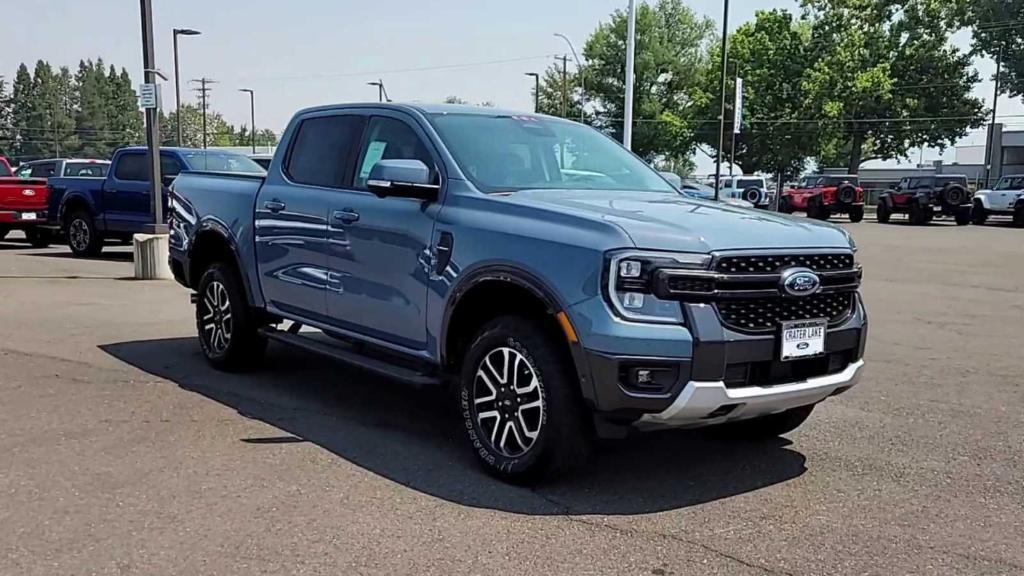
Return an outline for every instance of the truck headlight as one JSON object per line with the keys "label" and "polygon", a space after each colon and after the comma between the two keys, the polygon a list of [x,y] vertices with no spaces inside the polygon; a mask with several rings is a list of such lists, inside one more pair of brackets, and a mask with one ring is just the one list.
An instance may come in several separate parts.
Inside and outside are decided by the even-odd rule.
{"label": "truck headlight", "polygon": [[711,256],[704,254],[678,253],[627,250],[613,252],[608,255],[606,295],[615,313],[626,320],[651,323],[678,324],[684,321],[682,311],[678,301],[664,300],[655,297],[652,283],[655,272],[663,270],[706,270],[711,260]]}

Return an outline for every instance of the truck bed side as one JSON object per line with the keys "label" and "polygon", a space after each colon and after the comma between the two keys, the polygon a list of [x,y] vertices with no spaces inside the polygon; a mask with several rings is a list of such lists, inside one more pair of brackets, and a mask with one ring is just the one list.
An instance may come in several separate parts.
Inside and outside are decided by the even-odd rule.
{"label": "truck bed side", "polygon": [[48,208],[48,224],[55,226],[61,226],[65,216],[73,211],[83,209],[89,212],[96,220],[96,226],[101,230],[105,228],[105,224],[100,217],[102,210],[102,192],[105,180],[101,178],[89,177],[53,177],[48,180],[49,187]]}
{"label": "truck bed side", "polygon": [[[250,304],[262,307],[263,300],[256,277],[254,214],[256,199],[265,177],[257,175],[191,171],[180,173],[171,188],[170,201],[170,245],[172,268],[179,265],[174,262],[188,263],[193,261],[191,256],[196,246],[211,241],[225,240],[234,255],[247,290]],[[187,284],[193,288],[198,278],[192,278],[194,272],[183,268],[174,272],[183,275]]]}

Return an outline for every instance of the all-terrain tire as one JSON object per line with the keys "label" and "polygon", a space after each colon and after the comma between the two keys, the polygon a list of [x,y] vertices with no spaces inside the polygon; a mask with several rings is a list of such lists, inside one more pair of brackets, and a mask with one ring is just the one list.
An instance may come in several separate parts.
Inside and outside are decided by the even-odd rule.
{"label": "all-terrain tire", "polygon": [[78,211],[71,214],[66,220],[66,225],[68,241],[68,245],[74,255],[81,257],[91,257],[98,256],[102,251],[104,242],[103,238],[96,228],[92,216],[84,211]]}
{"label": "all-terrain tire", "polygon": [[972,207],[971,218],[973,224],[978,225],[984,225],[988,219],[988,215],[983,203],[979,200],[975,200]]}
{"label": "all-terrain tire", "polygon": [[887,203],[883,201],[880,201],[877,206],[876,211],[876,218],[879,223],[886,224],[890,222],[891,217],[892,213]]}
{"label": "all-terrain tire", "polygon": [[196,300],[196,322],[200,346],[208,363],[216,369],[227,371],[239,371],[251,368],[259,364],[265,352],[267,341],[259,332],[258,316],[249,305],[245,296],[243,284],[233,266],[218,262],[213,264],[203,273],[197,288],[198,296]]}
{"label": "all-terrain tire", "polygon": [[479,330],[465,354],[457,387],[458,407],[470,446],[487,472],[503,480],[518,483],[533,483],[557,477],[585,463],[593,447],[593,431],[588,412],[583,403],[571,358],[554,332],[538,320],[519,316],[504,316],[490,321]]}
{"label": "all-terrain tire", "polygon": [[851,223],[858,223],[862,221],[864,217],[864,206],[854,206],[850,208],[848,215]]}

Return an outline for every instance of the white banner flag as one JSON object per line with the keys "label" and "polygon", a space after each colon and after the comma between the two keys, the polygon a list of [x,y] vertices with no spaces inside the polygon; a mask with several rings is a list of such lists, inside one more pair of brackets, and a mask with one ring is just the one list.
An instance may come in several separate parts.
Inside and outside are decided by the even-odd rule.
{"label": "white banner flag", "polygon": [[739,134],[741,131],[743,107],[743,78],[737,78],[735,87],[734,110],[733,129],[734,133]]}

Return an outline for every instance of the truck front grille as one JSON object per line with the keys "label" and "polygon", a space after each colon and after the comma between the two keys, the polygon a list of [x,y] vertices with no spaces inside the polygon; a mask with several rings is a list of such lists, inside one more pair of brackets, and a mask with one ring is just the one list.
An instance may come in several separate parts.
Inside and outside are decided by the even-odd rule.
{"label": "truck front grille", "polygon": [[832,293],[821,293],[806,297],[790,298],[780,296],[763,298],[719,300],[715,305],[724,325],[734,330],[756,332],[776,330],[781,322],[823,318],[828,319],[830,325],[836,325],[847,319],[853,311],[854,292],[834,292]]}
{"label": "truck front grille", "polygon": [[769,274],[778,273],[787,268],[794,267],[801,267],[808,268],[817,272],[831,271],[850,270],[854,269],[854,256],[850,253],[818,253],[817,254],[761,255],[723,256],[716,260],[714,270],[718,272],[732,274]]}

